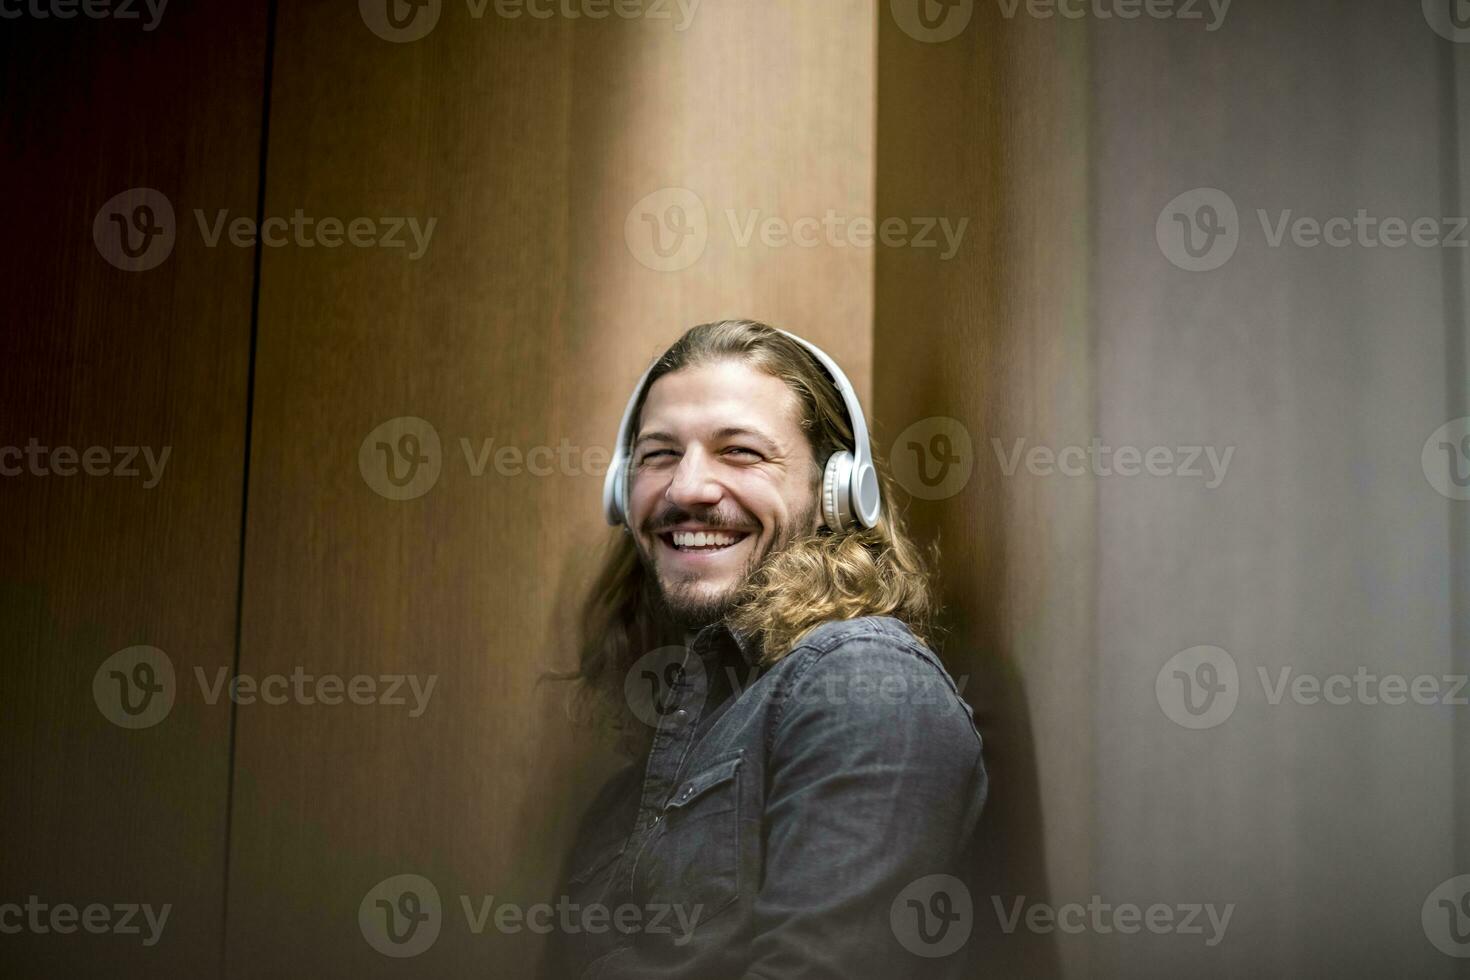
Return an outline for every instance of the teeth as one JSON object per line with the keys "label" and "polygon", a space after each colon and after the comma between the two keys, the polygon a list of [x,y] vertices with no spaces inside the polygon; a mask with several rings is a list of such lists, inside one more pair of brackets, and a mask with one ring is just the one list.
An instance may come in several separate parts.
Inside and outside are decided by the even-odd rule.
{"label": "teeth", "polygon": [[722,547],[731,545],[739,541],[739,535],[713,531],[706,532],[702,531],[698,532],[676,531],[671,535],[675,546],[700,548],[705,547]]}

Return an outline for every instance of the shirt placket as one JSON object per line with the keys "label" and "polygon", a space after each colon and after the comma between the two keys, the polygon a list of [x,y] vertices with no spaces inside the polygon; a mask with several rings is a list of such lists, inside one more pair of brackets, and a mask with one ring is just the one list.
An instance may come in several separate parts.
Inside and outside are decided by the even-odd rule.
{"label": "shirt placket", "polygon": [[678,680],[673,684],[667,704],[672,708],[662,714],[653,738],[643,782],[635,825],[619,868],[617,885],[620,892],[631,897],[638,858],[662,820],[664,807],[675,786],[691,747],[708,698],[714,633],[713,628],[706,628],[695,635],[686,652]]}

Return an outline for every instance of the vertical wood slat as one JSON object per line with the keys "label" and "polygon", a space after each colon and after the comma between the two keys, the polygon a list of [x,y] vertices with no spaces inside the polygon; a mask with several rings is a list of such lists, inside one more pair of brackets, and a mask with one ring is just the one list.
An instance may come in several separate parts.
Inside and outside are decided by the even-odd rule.
{"label": "vertical wood slat", "polygon": [[[0,492],[7,530],[0,538],[0,627],[5,634],[0,737],[5,747],[0,902],[114,906],[141,903],[170,909],[155,944],[141,914],[139,934],[54,932],[48,910],[19,934],[0,936],[0,973],[30,976],[216,976],[221,952],[230,706],[203,700],[192,672],[229,668],[234,655],[252,269],[249,249],[207,247],[195,228],[192,208],[253,214],[257,190],[265,21],[263,7],[223,11],[171,4],[156,24],[139,3],[142,19],[6,19],[0,37],[6,104],[0,121],[7,227],[6,274],[0,281],[0,447],[105,448],[86,474],[79,460],[36,456],[36,466],[8,455]],[[165,651],[177,678],[176,700],[153,727],[131,730],[113,724],[93,696],[94,676],[113,653],[142,643]],[[167,197],[175,213],[172,253],[153,269],[127,272],[110,264],[94,241],[93,223],[110,198],[133,187],[152,187]],[[145,447],[163,462],[155,485],[142,453],[114,447]]]}
{"label": "vertical wood slat", "polygon": [[[727,227],[724,209],[793,219],[827,210],[871,216],[872,16],[866,4],[836,0],[819,4],[701,5],[687,31],[668,21],[507,20],[446,2],[432,31],[418,41],[391,44],[368,31],[353,5],[283,6],[278,26],[266,213],[438,219],[424,256],[376,248],[270,249],[263,266],[241,661],[242,674],[434,675],[437,687],[421,718],[390,706],[240,706],[229,918],[230,973],[247,978],[282,970],[352,978],[409,970],[530,975],[544,940],[528,931],[471,933],[459,897],[523,905],[549,900],[574,821],[616,760],[566,723],[559,686],[535,683],[543,670],[572,664],[560,630],[608,537],[598,504],[604,458],[629,389],[650,356],[690,324],[733,314],[767,317],[826,344],[867,390],[872,251],[826,244],[810,249],[739,245]],[[442,899],[441,934],[409,964],[380,955],[359,932],[358,907],[375,883],[399,872],[426,876]],[[684,268],[662,272],[641,263],[624,235],[630,212],[646,194],[677,185],[699,195],[709,220],[705,254]],[[434,425],[441,472],[424,495],[399,502],[377,494],[359,469],[359,448],[380,422],[411,414]],[[525,472],[526,453],[565,444],[574,452],[544,477]],[[509,446],[524,454],[519,476],[499,471],[494,453]]]}

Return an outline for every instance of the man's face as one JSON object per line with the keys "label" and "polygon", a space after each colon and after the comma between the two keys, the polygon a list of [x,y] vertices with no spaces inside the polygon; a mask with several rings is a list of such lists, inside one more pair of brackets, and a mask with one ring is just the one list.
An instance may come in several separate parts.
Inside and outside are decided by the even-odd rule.
{"label": "man's face", "polygon": [[676,370],[655,380],[645,400],[631,458],[628,523],[645,566],[653,573],[670,616],[683,627],[712,623],[726,613],[736,590],[769,554],[819,527],[815,462],[806,437],[798,425],[798,397],[778,378],[736,360],[722,360]]}

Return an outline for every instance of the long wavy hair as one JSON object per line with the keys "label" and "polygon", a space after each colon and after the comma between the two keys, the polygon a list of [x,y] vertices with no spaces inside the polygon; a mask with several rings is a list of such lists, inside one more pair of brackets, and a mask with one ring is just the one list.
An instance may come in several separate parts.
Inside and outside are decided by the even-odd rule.
{"label": "long wavy hair", "polygon": [[[724,622],[754,642],[763,668],[780,660],[811,630],[825,621],[884,614],[901,620],[923,641],[931,644],[939,609],[932,569],[937,567],[937,546],[925,552],[914,543],[893,503],[896,497],[886,461],[873,452],[882,498],[879,520],[872,529],[859,526],[836,532],[823,527],[768,555],[737,592]],[[683,633],[660,617],[656,582],[645,568],[629,532],[614,534],[576,624],[580,667],[560,678],[581,680],[581,689],[614,727],[634,737],[624,750],[636,753],[643,727],[631,717],[624,695],[624,677],[637,659],[648,651],[683,642]],[[813,485],[820,483],[822,466],[832,452],[853,449],[853,436],[840,393],[824,369],[804,347],[765,323],[740,319],[701,324],[686,331],[655,363],[634,410],[634,432],[648,391],[659,377],[683,368],[723,360],[736,360],[780,378],[797,396],[801,426],[813,451]]]}

